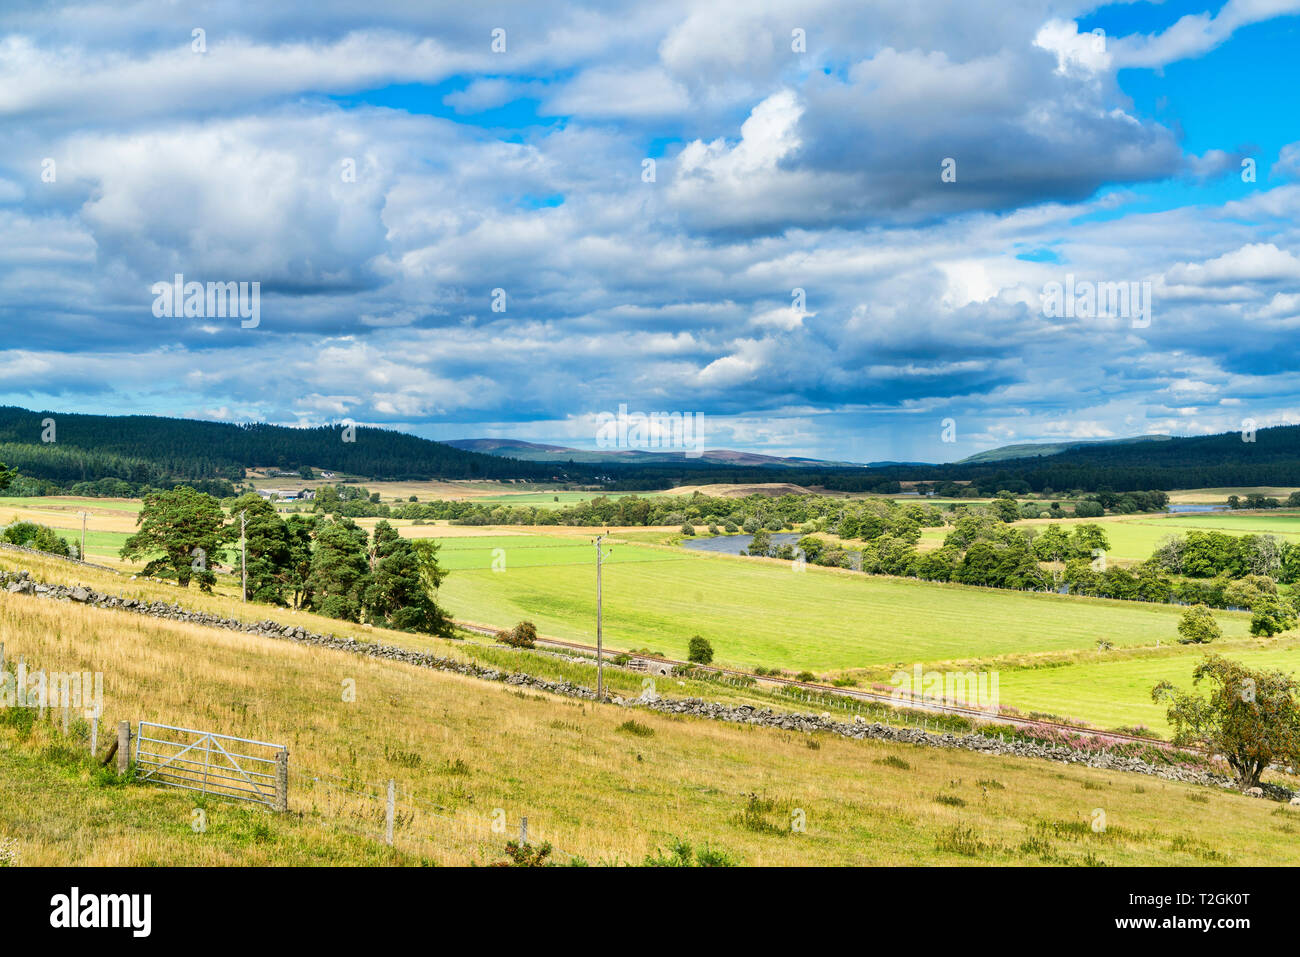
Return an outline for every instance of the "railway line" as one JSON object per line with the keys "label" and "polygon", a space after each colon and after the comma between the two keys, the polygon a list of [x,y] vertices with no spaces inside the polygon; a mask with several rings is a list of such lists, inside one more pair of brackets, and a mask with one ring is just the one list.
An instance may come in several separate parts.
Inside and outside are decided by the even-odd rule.
{"label": "railway line", "polygon": [[[632,659],[660,664],[671,669],[685,666],[723,676],[740,678],[773,686],[800,689],[809,692],[883,704],[898,709],[908,709],[963,717],[981,722],[1019,727],[1048,728],[1064,733],[1089,736],[1116,743],[1138,743],[1173,748],[1168,742],[1119,732],[1080,727],[1059,722],[991,712],[987,710],[944,703],[902,692],[890,693],[834,686],[771,675],[759,675],[746,671],[692,663],[664,657],[615,651],[605,648],[602,653],[605,660],[627,653]],[[539,645],[578,651],[594,657],[597,649],[592,645],[539,636],[537,640]],[[500,630],[476,623],[458,622],[458,626],[475,633],[493,636]],[[1204,754],[1205,750],[1198,747],[1186,746],[1177,749]]]}

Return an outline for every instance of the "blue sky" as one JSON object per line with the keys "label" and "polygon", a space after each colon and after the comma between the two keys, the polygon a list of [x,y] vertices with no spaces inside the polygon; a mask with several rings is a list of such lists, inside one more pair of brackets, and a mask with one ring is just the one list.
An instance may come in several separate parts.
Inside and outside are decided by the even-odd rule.
{"label": "blue sky", "polygon": [[[1025,0],[994,4],[813,2],[481,3],[468,10],[418,3],[243,5],[142,1],[123,4],[7,4],[0,19],[0,311],[0,402],[31,407],[314,425],[348,418],[440,438],[499,436],[593,448],[602,414],[627,408],[703,415],[706,446],[856,460],[951,460],[1001,443],[1162,433],[1196,434],[1300,421],[1294,337],[1300,322],[1300,0],[1104,4]],[[254,328],[223,316],[155,316],[153,286],[181,273],[188,282],[259,282],[261,318]],[[1066,282],[1111,303],[1054,315],[1044,295]]]}

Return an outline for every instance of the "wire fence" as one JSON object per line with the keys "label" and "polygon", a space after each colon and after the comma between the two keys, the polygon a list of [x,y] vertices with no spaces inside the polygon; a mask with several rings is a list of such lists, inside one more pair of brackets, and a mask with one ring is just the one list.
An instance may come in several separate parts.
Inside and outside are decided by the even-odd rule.
{"label": "wire fence", "polygon": [[441,861],[488,864],[501,862],[507,841],[515,841],[521,845],[550,844],[551,853],[570,863],[581,859],[555,844],[536,820],[522,814],[511,820],[503,808],[494,809],[491,818],[443,806],[417,795],[394,780],[382,784],[360,781],[346,781],[326,775],[291,772],[296,794],[294,801],[300,811],[308,809],[329,825],[352,834],[420,855],[437,853]]}

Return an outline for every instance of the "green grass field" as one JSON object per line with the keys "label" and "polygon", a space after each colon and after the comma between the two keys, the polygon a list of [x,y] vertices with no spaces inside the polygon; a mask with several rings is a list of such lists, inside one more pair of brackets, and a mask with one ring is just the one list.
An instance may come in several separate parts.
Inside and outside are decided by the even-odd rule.
{"label": "green grass field", "polygon": [[1165,706],[1151,701],[1150,690],[1161,681],[1167,680],[1186,689],[1192,688],[1192,671],[1204,652],[1216,652],[1254,668],[1293,672],[1300,671],[1300,638],[1265,641],[1244,640],[1191,648],[1182,646],[1131,658],[1118,656],[1108,660],[1105,654],[1080,656],[1082,660],[1060,667],[1000,669],[1000,690],[1002,702],[1026,711],[1038,711],[1085,720],[1107,728],[1143,724],[1167,736],[1170,729],[1165,717]]}
{"label": "green grass field", "polygon": [[[946,585],[858,575],[813,567],[797,574],[787,563],[694,553],[654,545],[667,537],[662,530],[632,530],[616,543],[604,569],[604,641],[614,649],[649,648],[684,659],[689,638],[698,633],[712,641],[720,664],[749,668],[760,666],[828,675],[854,671],[859,679],[883,680],[899,665],[970,662],[1000,673],[1002,703],[1078,719],[1107,727],[1142,723],[1167,733],[1162,709],[1149,700],[1150,686],[1163,679],[1186,683],[1200,650],[1174,645],[1180,608]],[[595,596],[594,548],[586,537],[555,533],[439,537],[441,562],[449,573],[439,599],[459,619],[500,627],[530,618],[545,635],[594,644]],[[1114,561],[1137,561],[1147,557],[1164,536],[1196,529],[1276,534],[1300,542],[1300,512],[1146,515],[1104,519]],[[0,521],[28,518],[50,524],[71,541],[80,538],[80,511],[91,511],[87,541],[88,559],[118,565],[117,552],[132,529],[140,503],[68,498],[28,499],[0,498]],[[1288,638],[1262,644],[1246,637],[1248,615],[1218,613],[1226,637],[1216,649],[1256,665],[1293,670],[1300,659]],[[537,491],[493,499],[589,499],[594,493]],[[1095,652],[1103,637],[1117,649],[1111,653]],[[942,538],[944,529],[925,530],[926,538]]]}
{"label": "green grass field", "polygon": [[[820,672],[891,664],[1092,648],[1100,637],[1120,648],[1174,640],[1179,609],[1167,606],[982,589],[860,575],[812,567],[796,573],[788,563],[690,554],[645,546],[616,544],[604,571],[604,641],[616,648],[654,647],[674,657],[685,657],[688,639],[697,632],[713,642],[719,663],[745,667],[759,665]],[[541,536],[443,540],[441,555],[449,573],[440,600],[459,618],[503,627],[530,618],[545,635],[594,642],[595,572],[591,545]],[[1219,615],[1226,636],[1244,636],[1248,617],[1226,613]],[[503,549],[504,571],[492,571],[494,549]]]}
{"label": "green grass field", "polygon": [[1118,561],[1135,562],[1148,559],[1163,539],[1170,535],[1183,535],[1190,531],[1218,531],[1234,535],[1255,534],[1272,534],[1291,542],[1300,541],[1300,512],[1274,512],[1255,514],[1186,513],[1158,517],[1149,515],[1132,517],[1103,523],[1111,543],[1110,556]]}
{"label": "green grass field", "polygon": [[[594,569],[595,545],[582,539],[540,535],[508,535],[447,538],[439,539],[439,565],[450,571],[492,571],[495,566],[498,574],[515,569],[561,566]],[[680,556],[672,551],[619,545],[610,550],[608,543],[604,549],[610,553],[605,565],[633,562],[672,562],[681,560]]]}
{"label": "green grass field", "polygon": [[[1122,563],[1134,563],[1148,559],[1164,538],[1194,530],[1223,532],[1236,535],[1253,534],[1273,534],[1289,542],[1300,542],[1300,513],[1291,510],[1251,514],[1219,513],[1146,514],[1119,518],[1064,520],[1057,523],[1068,529],[1075,524],[1092,521],[1102,525],[1111,544],[1107,558]],[[922,547],[937,547],[950,531],[949,527],[922,529]],[[1016,522],[1016,527],[1042,530],[1048,521]]]}

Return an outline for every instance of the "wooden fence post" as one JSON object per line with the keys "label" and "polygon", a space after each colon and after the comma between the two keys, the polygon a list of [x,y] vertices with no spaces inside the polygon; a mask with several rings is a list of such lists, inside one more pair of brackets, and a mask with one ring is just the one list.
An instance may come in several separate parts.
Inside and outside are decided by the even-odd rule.
{"label": "wooden fence post", "polygon": [[526,816],[521,817],[520,826],[520,845],[522,846],[527,845],[528,841],[527,837],[528,833],[528,818]]}
{"label": "wooden fence post", "polygon": [[90,749],[90,753],[93,759],[97,751],[98,715],[99,714],[93,714],[91,720]]}
{"label": "wooden fence post", "polygon": [[288,812],[288,792],[289,788],[288,767],[289,754],[287,749],[281,749],[276,756],[276,798],[275,811],[280,812]]}
{"label": "wooden fence post", "polygon": [[117,771],[121,775],[125,775],[129,767],[130,732],[130,723],[126,721],[119,721],[118,729]]}
{"label": "wooden fence post", "polygon": [[387,786],[386,820],[385,841],[390,847],[393,843],[394,837],[395,799],[395,781],[390,779]]}

